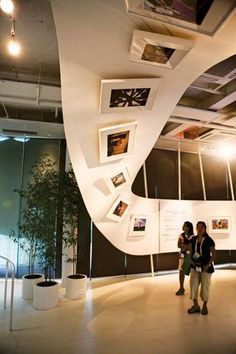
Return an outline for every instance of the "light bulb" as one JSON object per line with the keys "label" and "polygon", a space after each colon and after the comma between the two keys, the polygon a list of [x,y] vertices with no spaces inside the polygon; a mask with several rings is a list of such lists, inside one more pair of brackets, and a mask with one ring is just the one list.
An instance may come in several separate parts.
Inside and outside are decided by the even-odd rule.
{"label": "light bulb", "polygon": [[1,0],[0,2],[0,6],[2,10],[8,14],[11,14],[12,13],[14,9],[14,5],[12,1],[10,0]]}
{"label": "light bulb", "polygon": [[19,44],[15,39],[11,39],[8,44],[8,50],[10,54],[14,56],[18,56],[21,50],[21,48]]}

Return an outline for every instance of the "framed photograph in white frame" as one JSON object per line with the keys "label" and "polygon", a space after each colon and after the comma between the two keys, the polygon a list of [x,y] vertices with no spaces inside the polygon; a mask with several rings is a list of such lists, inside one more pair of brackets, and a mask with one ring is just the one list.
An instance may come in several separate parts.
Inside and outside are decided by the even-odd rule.
{"label": "framed photograph in white frame", "polygon": [[123,197],[124,196],[120,195],[118,197],[113,204],[106,216],[108,218],[112,220],[117,222],[121,222],[127,214],[128,211],[130,207],[130,203],[128,199]]}
{"label": "framed photograph in white frame", "polygon": [[129,174],[127,168],[124,167],[119,170],[116,171],[108,176],[107,176],[104,178],[105,182],[111,193],[122,189],[128,186],[131,182]]}
{"label": "framed photograph in white frame", "polygon": [[122,158],[127,155],[131,154],[133,150],[134,143],[137,124],[137,121],[125,123],[117,125],[101,128],[99,130],[99,154],[100,162],[107,162]]}
{"label": "framed photograph in white frame", "polygon": [[152,0],[126,0],[126,5],[128,13],[144,17],[166,23],[172,25],[184,28],[211,36],[215,35],[233,13],[235,5],[235,0],[230,0],[225,1],[221,0],[203,0],[199,1],[185,0],[186,1],[178,0],[173,1],[169,0],[168,1]]}
{"label": "framed photograph in white frame", "polygon": [[101,80],[101,87],[100,100],[99,113],[126,112],[141,110],[151,110],[159,89],[161,82],[161,78],[145,78],[143,79],[130,79],[108,80]]}
{"label": "framed photograph in white frame", "polygon": [[146,231],[148,222],[148,216],[146,215],[132,215],[131,218],[129,231],[129,235],[130,237],[137,236],[145,236]]}
{"label": "framed photograph in white frame", "polygon": [[214,216],[209,219],[209,233],[222,234],[228,234],[231,230],[231,217],[225,216]]}
{"label": "framed photograph in white frame", "polygon": [[131,61],[144,64],[149,65],[157,66],[169,69],[174,69],[176,66],[185,56],[191,49],[194,46],[195,42],[191,40],[182,39],[176,37],[158,34],[144,31],[134,30],[132,39],[131,44],[129,57]]}

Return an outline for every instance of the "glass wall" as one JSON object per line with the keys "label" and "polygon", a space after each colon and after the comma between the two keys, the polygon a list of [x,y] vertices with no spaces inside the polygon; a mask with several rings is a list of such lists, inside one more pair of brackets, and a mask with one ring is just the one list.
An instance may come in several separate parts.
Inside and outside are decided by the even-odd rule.
{"label": "glass wall", "polygon": [[[44,139],[31,139],[26,142],[15,141],[12,137],[8,140],[0,142],[0,227],[0,255],[7,257],[16,264],[18,277],[19,276],[26,272],[26,268],[28,268],[28,258],[8,236],[11,230],[15,230],[17,236],[18,234],[18,230],[17,225],[19,224],[20,220],[21,211],[24,206],[19,195],[15,190],[20,190],[24,188],[31,177],[31,168],[34,162],[38,160],[42,155],[47,154],[56,162],[56,166],[58,167],[60,148],[60,140]],[[5,262],[0,260],[0,271],[3,271],[3,266]]]}

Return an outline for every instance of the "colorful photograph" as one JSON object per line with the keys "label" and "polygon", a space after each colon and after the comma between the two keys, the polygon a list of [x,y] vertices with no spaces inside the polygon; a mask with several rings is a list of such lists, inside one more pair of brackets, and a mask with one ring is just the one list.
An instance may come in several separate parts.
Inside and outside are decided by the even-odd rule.
{"label": "colorful photograph", "polygon": [[134,30],[132,39],[131,44],[129,57],[131,61],[147,65],[158,66],[168,69],[174,69],[179,62],[184,58],[194,45],[194,41],[180,38],[172,36],[164,35],[146,31]]}
{"label": "colorful photograph", "polygon": [[106,217],[112,220],[117,222],[121,222],[127,213],[129,209],[130,205],[128,200],[124,197],[120,195],[118,197],[113,204],[107,214]]}
{"label": "colorful photograph", "polygon": [[230,224],[231,222],[230,217],[212,217],[210,220],[209,224],[210,226],[209,231],[213,233],[229,233],[230,229]]}
{"label": "colorful photograph", "polygon": [[128,149],[129,137],[129,131],[124,131],[122,132],[108,135],[107,140],[108,138],[107,147],[108,145],[107,156],[109,156],[121,154],[127,153]]}
{"label": "colorful photograph", "polygon": [[119,217],[122,217],[124,213],[128,206],[129,205],[121,200],[118,204],[113,212],[113,214]]}
{"label": "colorful photograph", "polygon": [[140,231],[145,231],[146,225],[146,220],[147,222],[146,218],[135,218],[134,221],[133,231],[137,232]]}
{"label": "colorful photograph", "polygon": [[136,129],[137,123],[135,120],[134,122],[130,122],[110,127],[100,128],[99,131],[99,148],[100,162],[105,162],[118,159],[122,157],[131,153],[133,149]]}
{"label": "colorful photograph", "polygon": [[175,49],[148,44],[146,44],[142,55],[141,60],[144,60],[159,63],[166,64],[171,56],[175,51]]}
{"label": "colorful photograph", "polygon": [[137,215],[132,215],[130,223],[129,234],[129,236],[145,236],[145,234],[147,230],[148,220],[148,216],[146,215],[139,215],[135,214]]}
{"label": "colorful photograph", "polygon": [[119,187],[120,186],[125,183],[126,183],[126,180],[123,172],[122,172],[117,175],[111,178],[111,180],[115,188]]}
{"label": "colorful photograph", "polygon": [[127,168],[124,167],[119,170],[112,173],[105,177],[104,176],[104,180],[107,186],[111,193],[115,191],[123,189],[127,187],[131,182],[129,174]]}

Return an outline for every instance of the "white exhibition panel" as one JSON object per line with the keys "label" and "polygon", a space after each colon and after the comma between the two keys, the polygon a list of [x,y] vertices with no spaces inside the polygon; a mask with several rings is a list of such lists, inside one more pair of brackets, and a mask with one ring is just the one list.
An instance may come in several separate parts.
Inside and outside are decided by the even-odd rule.
{"label": "white exhibition panel", "polygon": [[[208,227],[208,232],[215,242],[217,250],[229,250],[236,249],[236,202],[232,201],[190,201],[168,200],[160,200],[160,253],[169,252],[175,252],[178,250],[177,245],[178,238],[182,230],[182,226],[185,221],[189,221],[193,223],[194,227],[194,232],[196,232],[195,228],[197,221],[205,221]],[[220,218],[218,217],[230,219],[230,228],[229,232],[224,232],[223,230],[219,233],[210,231],[210,222],[212,218]]]}
{"label": "white exhibition panel", "polygon": [[[58,39],[61,72],[63,112],[65,131],[70,157],[83,198],[88,211],[94,223],[106,238],[116,247],[127,254],[140,255],[159,253],[158,228],[158,218],[159,200],[140,198],[132,193],[130,185],[123,191],[118,192],[131,202],[129,211],[120,223],[110,220],[105,216],[118,196],[117,192],[110,193],[103,180],[106,176],[121,169],[126,168],[132,182],[152,149],[165,124],[185,90],[200,74],[216,63],[235,53],[235,46],[232,42],[232,34],[236,26],[236,19],[234,15],[220,33],[214,38],[170,26],[172,34],[187,39],[192,39],[196,41],[195,46],[177,66],[174,70],[170,70],[136,63],[129,61],[129,49],[134,29],[139,29],[168,34],[164,26],[151,21],[146,25],[144,20],[126,13],[124,0],[52,0],[53,11]],[[112,113],[99,114],[100,86],[102,80],[111,79],[148,78],[157,77],[162,79],[161,89],[150,111],[141,110],[136,112]],[[137,127],[132,155],[125,156],[121,159],[100,164],[99,154],[98,129],[132,121],[137,121]],[[128,237],[131,217],[135,215],[148,215],[148,222],[145,235],[133,238]]]}

